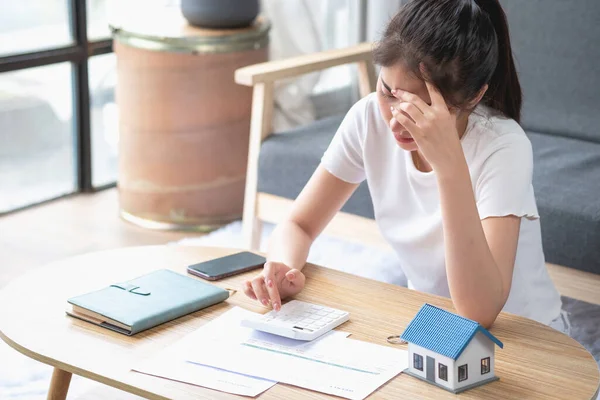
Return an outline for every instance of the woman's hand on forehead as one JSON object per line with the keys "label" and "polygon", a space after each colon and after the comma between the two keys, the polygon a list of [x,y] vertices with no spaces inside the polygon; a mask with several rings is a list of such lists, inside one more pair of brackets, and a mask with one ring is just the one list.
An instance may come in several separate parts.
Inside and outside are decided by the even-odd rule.
{"label": "woman's hand on forehead", "polygon": [[427,89],[432,103],[428,104],[416,94],[396,89],[392,90],[392,94],[398,101],[391,106],[391,112],[395,119],[408,130],[418,146],[421,153],[435,170],[450,170],[458,162],[465,162],[456,125],[457,117],[456,113],[450,111],[442,95],[433,84],[426,82]]}

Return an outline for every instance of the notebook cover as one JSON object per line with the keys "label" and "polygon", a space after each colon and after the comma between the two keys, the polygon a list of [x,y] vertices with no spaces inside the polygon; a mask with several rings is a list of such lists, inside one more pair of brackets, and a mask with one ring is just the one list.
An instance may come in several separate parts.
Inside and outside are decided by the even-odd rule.
{"label": "notebook cover", "polygon": [[131,333],[102,323],[101,326],[129,335],[133,335],[137,333],[218,303],[227,299],[229,295],[228,291],[213,285],[166,269],[161,269],[126,282],[117,283],[97,291],[85,294],[68,299],[68,303],[84,308],[131,327]]}

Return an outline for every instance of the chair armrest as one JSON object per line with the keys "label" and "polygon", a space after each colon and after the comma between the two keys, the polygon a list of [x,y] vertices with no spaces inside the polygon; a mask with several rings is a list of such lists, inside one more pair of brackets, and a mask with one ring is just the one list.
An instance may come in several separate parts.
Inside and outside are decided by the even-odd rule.
{"label": "chair armrest", "polygon": [[262,63],[240,68],[235,71],[235,82],[239,84],[253,87],[247,172],[244,198],[243,221],[242,227],[244,248],[255,250],[259,248],[259,233],[260,221],[257,215],[257,200],[258,164],[261,142],[271,133],[271,121],[273,110],[274,82],[280,79],[288,78],[340,65],[351,63],[358,63],[359,89],[361,96],[365,96],[375,90],[376,82],[374,67],[372,63],[372,43],[364,43],[350,48],[332,50]]}
{"label": "chair armrest", "polygon": [[253,86],[258,83],[273,82],[281,79],[288,78],[344,64],[360,62],[370,62],[372,59],[372,43],[363,43],[358,45],[342,49],[337,49],[303,55],[295,57],[256,64],[241,68],[235,71],[235,82],[242,85]]}

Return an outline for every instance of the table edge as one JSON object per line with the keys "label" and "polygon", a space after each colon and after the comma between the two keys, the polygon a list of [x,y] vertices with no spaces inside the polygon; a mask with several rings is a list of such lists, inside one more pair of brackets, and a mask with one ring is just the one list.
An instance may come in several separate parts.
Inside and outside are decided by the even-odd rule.
{"label": "table edge", "polygon": [[[130,393],[150,399],[165,400],[169,400],[169,398],[153,393],[114,379],[101,375],[92,372],[38,353],[23,346],[9,337],[0,328],[0,339],[13,349],[26,356],[37,361],[53,367],[112,387]],[[241,249],[231,247],[201,246],[182,244],[177,244],[171,245],[165,244],[159,245],[128,246],[83,253],[75,255],[41,265],[34,269],[49,267],[54,264],[63,262],[67,260],[102,253],[135,249],[182,247],[196,247],[210,249],[216,249],[228,251],[240,251]],[[596,389],[590,400],[596,400],[600,392],[600,368],[593,356],[583,345],[564,333],[560,332],[581,347],[596,364],[597,368],[598,379]],[[14,282],[23,278],[33,272],[29,271],[12,279],[4,286],[0,288],[0,292]],[[510,313],[505,313],[526,319],[542,326],[547,326],[539,322],[529,318]],[[333,270],[334,272],[346,274],[369,280],[371,279],[358,276],[341,271]],[[307,264],[318,269],[326,269],[328,268],[312,263]],[[256,251],[252,252],[264,255],[264,252]],[[206,387],[199,386],[205,389],[211,389]],[[385,284],[387,283],[376,281]],[[424,293],[428,295],[433,294]]]}
{"label": "table edge", "polygon": [[0,339],[13,349],[26,356],[34,360],[58,369],[98,382],[123,391],[149,399],[164,400],[170,400],[168,397],[164,397],[152,392],[149,392],[134,386],[100,375],[91,372],[40,354],[30,350],[22,346],[8,337],[0,329]]}

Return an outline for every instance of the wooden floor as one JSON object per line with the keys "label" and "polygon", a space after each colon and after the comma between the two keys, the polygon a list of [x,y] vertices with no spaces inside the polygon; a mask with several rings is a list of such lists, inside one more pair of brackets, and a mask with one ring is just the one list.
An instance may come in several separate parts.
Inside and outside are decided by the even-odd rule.
{"label": "wooden floor", "polygon": [[[140,228],[124,221],[118,215],[118,198],[116,189],[111,189],[93,194],[83,194],[63,199],[19,212],[0,217],[0,288],[13,278],[38,266],[67,257],[88,252],[127,246],[162,244],[201,234],[200,233],[155,231]],[[600,276],[557,266],[549,266],[552,277],[562,294],[594,303],[600,304]],[[100,385],[96,389],[79,398],[88,400],[108,398],[131,399],[137,397]]]}
{"label": "wooden floor", "polygon": [[19,274],[41,265],[67,257],[88,252],[128,246],[162,244],[199,234],[187,232],[168,232],[143,229],[121,220],[118,214],[118,198],[116,189],[111,189],[92,194],[83,194],[59,200],[26,210],[0,217],[0,287]]}

